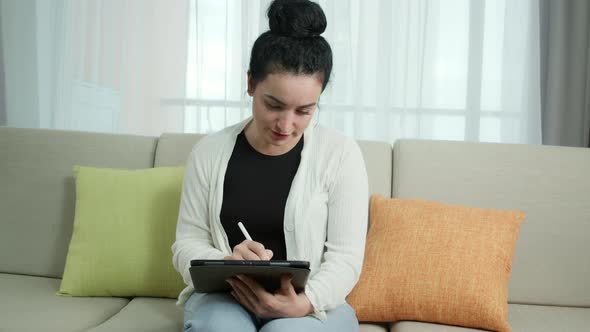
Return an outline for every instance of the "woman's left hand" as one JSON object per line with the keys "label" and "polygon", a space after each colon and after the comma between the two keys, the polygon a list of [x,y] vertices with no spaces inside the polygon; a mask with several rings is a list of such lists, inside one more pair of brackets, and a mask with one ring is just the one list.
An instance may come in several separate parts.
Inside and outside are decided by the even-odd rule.
{"label": "woman's left hand", "polygon": [[281,278],[281,288],[274,293],[269,293],[258,283],[252,279],[244,275],[239,275],[228,280],[233,289],[231,293],[234,298],[242,305],[257,316],[261,318],[272,318],[303,317],[313,312],[313,307],[307,296],[303,293],[297,294],[291,282],[291,277],[286,275]]}

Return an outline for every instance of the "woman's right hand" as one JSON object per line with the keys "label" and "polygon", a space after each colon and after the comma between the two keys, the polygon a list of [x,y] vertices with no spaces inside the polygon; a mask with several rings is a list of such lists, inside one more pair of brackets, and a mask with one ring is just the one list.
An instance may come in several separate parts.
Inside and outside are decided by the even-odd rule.
{"label": "woman's right hand", "polygon": [[254,241],[249,240],[245,240],[234,247],[232,255],[224,257],[225,260],[270,260],[274,253],[270,250],[265,248],[261,243]]}

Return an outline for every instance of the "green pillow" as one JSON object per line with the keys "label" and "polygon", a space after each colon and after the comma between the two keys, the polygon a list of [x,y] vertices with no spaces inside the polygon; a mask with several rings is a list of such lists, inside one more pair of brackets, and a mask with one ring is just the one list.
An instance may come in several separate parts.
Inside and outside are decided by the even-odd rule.
{"label": "green pillow", "polygon": [[123,297],[146,296],[176,298],[184,286],[181,275],[173,269],[171,246],[174,242],[184,167],[163,167],[139,170],[104,169],[88,167],[74,166],[74,175],[76,179],[76,198],[74,226],[62,281],[58,295],[71,296],[119,296]]}

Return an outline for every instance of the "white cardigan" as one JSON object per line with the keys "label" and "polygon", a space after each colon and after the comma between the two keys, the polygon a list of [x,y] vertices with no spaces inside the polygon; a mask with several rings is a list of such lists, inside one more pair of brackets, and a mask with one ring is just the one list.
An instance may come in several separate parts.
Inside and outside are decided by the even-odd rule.
{"label": "white cardigan", "polygon": [[[326,317],[325,312],[345,303],[345,299],[358,280],[362,267],[368,218],[368,183],[366,169],[360,149],[354,140],[312,122],[305,131],[300,164],[291,186],[285,208],[284,225],[287,259],[310,261],[310,275],[305,292],[315,309],[314,315],[323,321]],[[205,137],[194,146],[186,165],[175,242],[172,247],[174,267],[182,276],[187,286],[179,296],[178,305],[183,305],[194,290],[189,270],[191,259],[220,259],[233,253],[220,220],[223,192],[223,186],[226,169],[238,135],[251,119],[247,120]]]}

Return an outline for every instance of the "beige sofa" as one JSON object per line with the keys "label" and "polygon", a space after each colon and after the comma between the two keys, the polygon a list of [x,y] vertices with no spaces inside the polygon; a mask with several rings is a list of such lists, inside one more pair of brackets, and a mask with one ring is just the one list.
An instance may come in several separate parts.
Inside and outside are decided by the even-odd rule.
{"label": "beige sofa", "polygon": [[[522,226],[509,287],[509,321],[515,331],[590,331],[590,149],[539,146],[412,140],[400,140],[393,145],[375,142],[360,142],[368,168],[371,193],[404,198],[420,198],[473,206],[525,210],[528,219]],[[191,147],[202,136],[187,134],[165,134],[160,137],[149,137],[32,129],[0,128],[0,331],[181,331],[183,313],[171,299],[145,298],[68,298],[55,296],[64,267],[74,216],[74,185],[72,165],[136,169],[183,164]],[[381,324],[362,323],[361,331],[429,332],[474,331],[470,329],[416,322],[398,322]]]}

